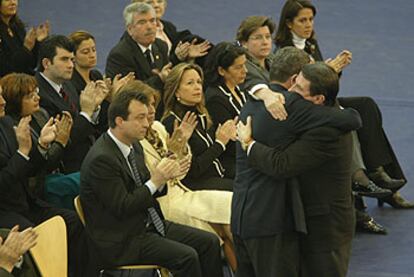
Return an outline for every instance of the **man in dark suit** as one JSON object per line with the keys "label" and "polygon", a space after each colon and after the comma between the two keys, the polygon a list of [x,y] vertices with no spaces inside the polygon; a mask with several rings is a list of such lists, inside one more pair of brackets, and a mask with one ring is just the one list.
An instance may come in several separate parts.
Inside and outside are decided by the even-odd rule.
{"label": "man in dark suit", "polygon": [[82,162],[94,140],[95,133],[99,133],[97,126],[100,114],[107,111],[100,111],[100,105],[106,96],[105,91],[94,84],[83,91],[80,96],[70,82],[73,71],[74,46],[66,36],[57,35],[47,39],[41,44],[39,55],[40,62],[39,69],[35,76],[39,87],[40,104],[50,115],[54,117],[63,111],[67,111],[71,113],[73,120],[73,126],[71,131],[70,142],[65,152],[66,154],[63,160],[65,173],[70,173],[79,171]]}
{"label": "man in dark suit", "polygon": [[[346,276],[354,228],[354,215],[351,190],[351,177],[350,166],[352,154],[352,143],[350,134],[337,129],[325,127],[316,127],[297,134],[296,141],[287,147],[280,142],[275,144],[276,138],[268,139],[270,126],[274,126],[272,132],[282,132],[289,127],[262,115],[265,111],[262,103],[262,109],[257,111],[247,108],[242,114],[242,119],[250,115],[254,115],[252,124],[252,117],[248,118],[247,128],[241,123],[239,135],[242,142],[242,147],[247,153],[240,152],[241,165],[249,171],[253,172],[264,178],[272,178],[276,180],[293,177],[299,174],[300,192],[305,214],[307,233],[299,236],[299,247],[294,249],[300,252],[300,272],[296,268],[289,276],[306,276]],[[339,88],[337,75],[333,69],[322,63],[310,65],[305,65],[297,77],[291,90],[297,92],[304,98],[317,105],[333,106]],[[243,240],[243,246],[249,251],[253,244],[251,240]],[[254,141],[248,133],[251,132],[251,123],[253,128]],[[287,98],[287,109],[289,110],[289,98]],[[276,186],[274,182],[266,185]],[[297,261],[294,265],[298,267],[299,257]],[[290,111],[289,117],[296,112]]]}
{"label": "man in dark suit", "polygon": [[[5,102],[1,94],[1,86],[0,89],[0,196],[0,228],[11,228],[16,225],[23,229],[40,224],[42,222],[56,215],[61,215],[64,219],[67,227],[69,258],[69,268],[75,276],[82,276],[85,264],[85,259],[82,253],[86,254],[84,247],[84,237],[82,225],[76,214],[72,211],[53,207],[47,203],[36,197],[32,191],[36,188],[29,187],[29,178],[42,170],[46,163],[46,158],[41,154],[38,144],[38,140],[33,140],[30,130],[30,116],[22,118],[17,127],[14,126],[13,121],[10,117],[4,117],[4,106]],[[48,133],[43,129],[39,139],[48,145],[54,138],[53,131],[51,128]]]}
{"label": "man in dark suit", "polygon": [[163,220],[161,211],[155,197],[164,193],[164,185],[166,181],[182,174],[188,168],[189,164],[180,164],[172,158],[165,158],[157,165],[155,170],[150,174],[145,165],[142,149],[137,141],[143,139],[149,126],[147,121],[148,111],[147,106],[148,100],[144,94],[133,91],[126,91],[114,98],[110,106],[108,114],[110,129],[99,138],[87,155],[81,169],[81,182],[80,199],[85,212],[86,230],[103,263],[107,266],[131,264],[156,264],[167,268],[176,276],[222,276],[219,243],[217,237],[210,233]]}
{"label": "man in dark suit", "polygon": [[[287,186],[285,178],[275,178],[267,175],[251,167],[248,162],[245,153],[238,149],[236,162],[237,169],[232,208],[232,230],[235,238],[236,250],[238,256],[239,276],[260,276],[272,273],[267,276],[294,276],[298,274],[298,239],[297,232],[306,232],[297,181],[292,178]],[[360,119],[354,110],[342,111],[329,107],[316,106],[305,100],[299,94],[288,92],[286,88],[292,84],[294,74],[298,74],[302,67],[310,62],[308,55],[302,51],[294,48],[290,48],[276,54],[270,71],[274,80],[279,80],[270,85],[272,90],[281,91],[286,100],[285,106],[289,115],[286,121],[275,121],[262,102],[253,100],[247,102],[242,111],[242,118],[246,118],[249,114],[253,115],[255,134],[260,137],[260,141],[270,146],[281,146],[285,147],[305,131],[321,126],[328,126],[337,127],[345,131],[360,127]],[[280,263],[275,263],[267,258],[268,256],[275,257],[280,257]],[[284,247],[290,243],[278,244],[278,241],[290,242],[291,246],[287,251]],[[287,235],[291,240],[282,238]]]}
{"label": "man in dark suit", "polygon": [[163,88],[164,81],[171,68],[171,64],[169,63],[168,48],[167,44],[156,37],[156,17],[154,9],[151,5],[144,3],[133,3],[124,8],[124,18],[126,27],[126,31],[119,42],[110,52],[107,58],[106,70],[106,75],[111,78],[118,74],[126,75],[130,72],[134,72],[136,78],[145,82],[161,92]]}

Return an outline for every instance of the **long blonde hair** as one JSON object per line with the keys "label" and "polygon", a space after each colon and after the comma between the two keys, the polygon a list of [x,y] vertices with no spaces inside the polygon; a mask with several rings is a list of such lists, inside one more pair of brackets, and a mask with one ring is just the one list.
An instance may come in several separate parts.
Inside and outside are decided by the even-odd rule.
{"label": "long blonde hair", "polygon": [[[195,64],[185,63],[180,63],[174,67],[168,75],[165,82],[164,89],[164,100],[165,110],[162,119],[164,119],[169,116],[172,111],[181,118],[184,116],[184,111],[177,109],[177,105],[178,101],[175,93],[179,88],[184,72],[188,70],[195,70],[199,75],[202,81],[204,81],[203,71],[199,66]],[[212,121],[210,116],[205,105],[204,93],[203,97],[201,102],[195,106],[198,112],[206,115],[207,123],[207,130],[212,126]]]}

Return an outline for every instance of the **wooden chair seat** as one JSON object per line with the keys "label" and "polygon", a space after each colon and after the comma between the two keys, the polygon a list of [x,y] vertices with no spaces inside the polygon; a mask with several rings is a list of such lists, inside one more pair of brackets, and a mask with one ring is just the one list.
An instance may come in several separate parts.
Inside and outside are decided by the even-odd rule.
{"label": "wooden chair seat", "polygon": [[[126,266],[121,266],[114,269],[117,270],[147,270],[151,269],[159,271],[161,275],[159,276],[164,277],[168,277],[169,273],[167,269],[161,267],[156,265],[124,265]],[[81,205],[80,198],[78,195],[76,198],[75,196],[74,203],[75,209],[83,225],[85,225],[85,219],[83,209]]]}

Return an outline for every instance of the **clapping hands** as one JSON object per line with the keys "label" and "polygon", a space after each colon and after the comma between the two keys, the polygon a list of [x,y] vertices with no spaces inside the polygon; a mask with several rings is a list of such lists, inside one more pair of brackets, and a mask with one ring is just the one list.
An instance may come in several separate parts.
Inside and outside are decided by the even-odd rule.
{"label": "clapping hands", "polygon": [[167,146],[168,150],[176,154],[179,159],[187,154],[187,143],[191,136],[197,124],[197,115],[192,112],[187,112],[180,123],[176,120],[174,123],[174,130],[172,135],[167,141]]}

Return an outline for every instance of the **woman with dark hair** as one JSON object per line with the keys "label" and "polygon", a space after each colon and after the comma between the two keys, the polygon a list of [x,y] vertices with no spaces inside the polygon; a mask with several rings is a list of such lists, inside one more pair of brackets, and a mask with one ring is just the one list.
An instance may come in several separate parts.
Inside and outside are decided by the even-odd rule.
{"label": "woman with dark hair", "polygon": [[122,78],[120,74],[116,75],[113,80],[107,79],[102,83],[103,77],[100,71],[96,69],[97,61],[97,55],[95,37],[90,33],[83,30],[72,32],[68,37],[74,45],[74,64],[75,66],[71,81],[79,94],[85,89],[86,85],[92,82],[97,82],[97,84],[107,86],[107,89],[112,89],[111,95],[117,91],[122,86],[134,78],[134,75],[131,73]]}
{"label": "woman with dark hair", "polygon": [[111,91],[101,105],[101,111],[99,114],[98,130],[103,132],[108,128],[107,123],[107,110],[112,96],[125,84],[134,78],[134,74],[131,73],[122,78],[120,74],[115,76],[112,81],[108,78],[104,80],[103,76],[100,71],[96,69],[97,61],[97,55],[95,37],[90,33],[83,30],[79,30],[70,34],[68,37],[74,45],[74,68],[71,81],[79,95],[83,91],[88,84],[94,83],[106,90]]}
{"label": "woman with dark hair", "polygon": [[221,156],[224,152],[230,140],[236,140],[236,125],[233,119],[228,120],[214,129],[210,116],[204,103],[203,84],[203,73],[201,68],[194,64],[181,63],[173,68],[167,77],[164,90],[164,95],[165,111],[162,121],[168,132],[172,135],[174,128],[175,122],[181,122],[187,112],[194,112],[197,116],[197,125],[189,140],[189,145],[191,149],[192,155],[191,167],[187,175],[182,181],[186,186],[193,190],[213,189],[233,191],[233,180],[225,177],[225,170],[221,163]]}
{"label": "woman with dark hair", "polygon": [[12,72],[20,72],[30,74],[34,74],[34,69],[36,66],[37,60],[38,44],[48,36],[49,32],[49,24],[47,21],[35,28],[33,27],[26,32],[24,23],[20,19],[17,14],[18,4],[18,0],[0,0],[0,77]]}
{"label": "woman with dark hair", "polygon": [[[360,114],[364,126],[357,131],[364,165],[366,168],[367,174],[362,169],[355,172],[353,179],[356,183],[362,184],[370,182],[370,178],[376,184],[381,187],[393,190],[393,195],[387,198],[378,200],[381,207],[384,202],[395,208],[414,208],[414,203],[411,203],[402,198],[398,191],[406,182],[406,179],[383,128],[381,111],[375,101],[369,97],[343,97],[338,99],[341,106],[355,108]],[[316,8],[312,3],[306,0],[289,0],[285,3],[280,16],[280,20],[275,40],[276,46],[280,48],[287,46],[294,46],[305,51],[317,61],[322,61],[323,58],[316,39],[313,22],[316,14]],[[352,54],[348,51],[344,49],[335,59],[326,61],[339,73],[351,62]]]}
{"label": "woman with dark hair", "polygon": [[[63,156],[64,150],[69,140],[70,132],[72,125],[72,116],[67,112],[63,112],[62,115],[55,119],[50,117],[46,111],[39,106],[40,99],[36,79],[32,76],[22,73],[12,73],[3,77],[0,81],[1,86],[3,89],[3,96],[7,103],[6,108],[6,115],[12,118],[16,126],[22,118],[30,116],[31,118],[30,124],[31,134],[34,141],[38,140],[38,147],[40,151],[46,159],[46,165],[44,171],[40,172],[36,172],[36,176],[33,182],[36,195],[41,198],[45,198],[44,184],[46,175],[60,168],[60,161]],[[45,137],[42,133],[49,132],[50,136],[55,135],[56,137],[51,144],[44,143],[41,138]]]}
{"label": "woman with dark hair", "polygon": [[[305,51],[316,61],[324,61],[318,44],[313,26],[314,18],[316,14],[316,8],[310,1],[304,0],[288,0],[283,7],[281,13],[278,27],[275,39],[275,43],[278,48],[282,48],[288,46],[294,46]],[[345,67],[351,63],[352,59],[352,53],[347,50],[344,50],[337,55],[335,59],[328,59],[326,62],[334,68],[339,74]]]}
{"label": "woman with dark hair", "polygon": [[95,39],[93,35],[83,30],[79,30],[70,34],[68,37],[72,42],[75,48],[74,53],[74,63],[75,67],[72,76],[71,82],[75,87],[78,93],[79,93],[85,88],[86,84],[92,81],[103,80],[103,75],[96,69],[97,61],[97,56]]}
{"label": "woman with dark hair", "polygon": [[[213,125],[217,126],[224,123],[230,119],[235,119],[240,113],[241,109],[247,100],[245,93],[238,86],[244,82],[247,74],[246,63],[246,53],[244,49],[229,42],[223,42],[218,44],[210,51],[205,64],[205,86],[207,87],[206,94],[206,106],[208,111],[212,118]],[[230,141],[226,147],[226,151],[221,155],[223,167],[226,169],[225,176],[233,179],[235,176],[235,142]]]}

